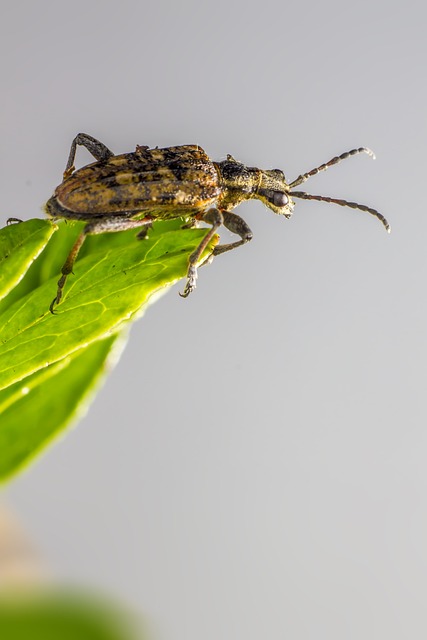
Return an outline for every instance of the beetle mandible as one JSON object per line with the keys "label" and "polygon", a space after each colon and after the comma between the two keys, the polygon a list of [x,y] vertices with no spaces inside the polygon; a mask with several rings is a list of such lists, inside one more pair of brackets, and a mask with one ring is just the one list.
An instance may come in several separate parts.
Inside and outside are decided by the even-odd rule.
{"label": "beetle mandible", "polygon": [[[50,312],[60,302],[67,277],[72,271],[77,256],[87,235],[121,231],[133,228],[142,228],[136,238],[143,239],[154,221],[183,218],[186,227],[195,226],[202,221],[212,226],[189,259],[186,286],[180,296],[187,297],[196,287],[197,265],[206,247],[221,225],[241,237],[237,241],[217,246],[212,250],[215,256],[241,246],[252,239],[252,231],[243,219],[231,211],[242,202],[251,199],[258,199],[274,212],[290,219],[294,206],[293,198],[323,201],[367,212],[377,217],[389,233],[390,225],[382,214],[368,206],[340,199],[309,194],[295,189],[316,174],[356,154],[363,153],[376,157],[368,148],[362,147],[353,149],[335,157],[288,183],[283,172],[277,169],[267,170],[246,166],[229,155],[223,161],[213,162],[199,145],[185,145],[160,149],[137,145],[134,152],[115,155],[103,144],[88,134],[80,133],[73,140],[63,179],[46,205],[46,213],[53,218],[81,220],[87,223],[71,250],[62,268],[56,295],[50,306]],[[97,161],[75,171],[74,163],[77,145],[83,145]]]}

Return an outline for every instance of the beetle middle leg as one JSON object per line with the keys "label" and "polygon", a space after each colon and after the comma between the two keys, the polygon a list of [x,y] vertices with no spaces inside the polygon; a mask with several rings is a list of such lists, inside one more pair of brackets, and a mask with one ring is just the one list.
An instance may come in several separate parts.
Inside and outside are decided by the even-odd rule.
{"label": "beetle middle leg", "polygon": [[53,315],[54,311],[54,306],[59,304],[62,296],[67,276],[73,272],[73,267],[78,255],[85,240],[88,235],[93,235],[111,232],[115,232],[128,230],[134,228],[142,227],[151,225],[151,218],[145,218],[137,220],[117,218],[118,217],[110,218],[107,217],[91,222],[86,225],[74,244],[61,270],[61,276],[57,283],[58,287],[56,296],[48,308]]}
{"label": "beetle middle leg", "polygon": [[212,225],[211,229],[210,229],[194,252],[189,256],[189,265],[187,273],[187,282],[183,292],[178,294],[182,297],[186,297],[196,288],[197,272],[197,264],[199,261],[201,256],[218,229],[224,222],[223,213],[219,209],[212,208],[205,213],[202,218],[203,221]]}
{"label": "beetle middle leg", "polygon": [[142,229],[137,235],[137,239],[139,240],[143,240],[148,239],[148,233],[152,227],[152,223],[151,221],[147,221],[144,225]]}
{"label": "beetle middle leg", "polygon": [[102,143],[88,134],[83,133],[79,133],[74,139],[72,143],[66,167],[63,175],[64,179],[68,178],[73,172],[75,168],[74,163],[76,153],[77,145],[84,146],[94,157],[98,161],[105,161],[114,155],[112,151]]}

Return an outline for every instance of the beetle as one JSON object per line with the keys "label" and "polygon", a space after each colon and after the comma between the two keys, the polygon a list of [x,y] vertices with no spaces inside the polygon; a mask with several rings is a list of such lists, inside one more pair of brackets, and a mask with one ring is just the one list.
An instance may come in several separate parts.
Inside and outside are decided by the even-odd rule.
{"label": "beetle", "polygon": [[[196,287],[197,265],[205,249],[221,224],[241,238],[236,241],[216,246],[213,251],[213,256],[232,250],[250,241],[253,235],[247,223],[231,210],[246,200],[258,199],[275,213],[290,218],[294,207],[294,198],[323,201],[364,211],[376,216],[389,233],[390,225],[383,215],[371,207],[346,200],[309,194],[295,189],[311,177],[349,157],[362,153],[375,157],[372,151],[365,147],[356,148],[335,157],[288,183],[283,172],[279,169],[265,170],[244,165],[229,155],[221,162],[213,162],[199,145],[185,145],[158,149],[137,145],[134,152],[116,155],[105,145],[88,134],[80,133],[73,140],[62,181],[44,207],[49,217],[86,221],[86,225],[71,250],[62,268],[56,295],[50,306],[50,312],[61,300],[65,284],[87,235],[121,231],[136,228],[142,228],[136,236],[140,239],[145,238],[148,230],[154,221],[181,218],[188,229],[202,221],[212,226],[189,258],[187,281],[181,297],[187,297]],[[73,167],[78,144],[84,147],[94,156],[96,161],[77,170]]]}

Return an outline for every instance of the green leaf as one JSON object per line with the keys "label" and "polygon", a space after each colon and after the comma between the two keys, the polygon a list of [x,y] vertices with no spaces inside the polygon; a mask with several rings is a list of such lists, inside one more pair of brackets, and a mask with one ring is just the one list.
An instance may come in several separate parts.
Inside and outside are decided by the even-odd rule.
{"label": "green leaf", "polygon": [[[125,322],[134,318],[144,306],[167,287],[186,275],[189,256],[207,232],[203,229],[177,229],[175,223],[163,223],[160,232],[151,233],[149,240],[135,241],[135,233],[107,234],[94,239],[93,250],[75,264],[75,275],[70,275],[67,281],[63,300],[53,316],[48,310],[50,302],[55,295],[58,275],[22,296],[3,311],[0,317],[0,390],[51,364],[56,362],[117,329]],[[207,257],[217,241],[217,236],[206,250],[203,259]],[[66,254],[59,258],[61,264],[65,260]]]}
{"label": "green leaf", "polygon": [[81,414],[86,407],[93,392],[105,373],[114,365],[125,343],[123,335],[116,334],[105,339],[98,341],[68,357],[0,391],[0,481],[7,479],[28,462],[43,448],[60,434],[77,413]]}
{"label": "green leaf", "polygon": [[0,300],[6,296],[20,281],[28,270],[31,264],[37,257],[46,245],[57,227],[52,222],[45,220],[34,219],[26,222],[12,224],[0,230]]}
{"label": "green leaf", "polygon": [[[65,287],[63,299],[52,316],[49,306],[56,293],[58,278],[67,255],[83,227],[83,223],[61,223],[57,226],[45,221],[33,220],[26,223],[16,224],[0,231],[3,260],[5,264],[4,291],[10,291],[0,302],[0,481],[5,481],[23,467],[64,430],[71,420],[87,406],[89,396],[107,369],[116,360],[124,329],[130,321],[141,315],[146,306],[179,279],[186,276],[189,257],[204,236],[207,230],[181,229],[182,220],[158,222],[147,240],[136,241],[134,231],[88,237]],[[208,257],[219,238],[215,237],[203,255],[202,261]]]}

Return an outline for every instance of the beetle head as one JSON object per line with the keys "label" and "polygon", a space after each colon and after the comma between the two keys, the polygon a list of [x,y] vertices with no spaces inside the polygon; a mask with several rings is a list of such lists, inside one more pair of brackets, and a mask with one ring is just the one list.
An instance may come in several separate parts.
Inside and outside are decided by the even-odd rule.
{"label": "beetle head", "polygon": [[260,180],[256,197],[275,213],[282,215],[289,219],[293,213],[294,203],[291,197],[289,186],[286,181],[283,171],[275,169],[273,170],[262,170],[260,173]]}

